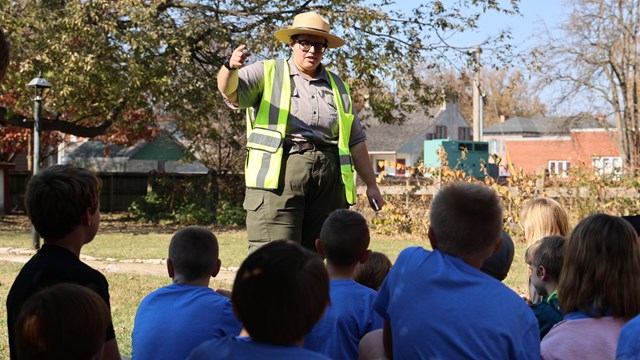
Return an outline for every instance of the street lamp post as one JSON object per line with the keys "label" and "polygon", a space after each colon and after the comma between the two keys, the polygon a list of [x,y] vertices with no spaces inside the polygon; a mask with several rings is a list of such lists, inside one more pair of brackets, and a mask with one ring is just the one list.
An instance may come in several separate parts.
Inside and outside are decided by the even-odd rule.
{"label": "street lamp post", "polygon": [[[33,79],[26,85],[34,90],[34,120],[33,143],[33,162],[32,167],[34,176],[38,174],[39,170],[40,156],[40,124],[42,108],[42,103],[44,99],[45,90],[46,91],[51,88],[50,83],[39,74],[37,78]],[[40,238],[35,228],[32,231],[32,244],[35,250],[40,248]]]}

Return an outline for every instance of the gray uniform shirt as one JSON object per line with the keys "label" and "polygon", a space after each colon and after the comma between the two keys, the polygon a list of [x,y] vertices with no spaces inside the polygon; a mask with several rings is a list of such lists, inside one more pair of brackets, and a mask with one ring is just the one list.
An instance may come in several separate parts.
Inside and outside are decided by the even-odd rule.
{"label": "gray uniform shirt", "polygon": [[[318,143],[337,144],[339,131],[337,105],[335,101],[328,76],[324,66],[320,63],[318,75],[314,79],[308,80],[299,72],[292,59],[288,59],[290,74],[292,80],[291,85],[292,89],[290,111],[288,119],[285,141],[289,143],[295,141],[308,141]],[[238,108],[245,109],[253,106],[257,110],[261,99],[264,86],[263,76],[264,72],[264,66],[262,62],[257,62],[244,67],[239,70],[238,100],[239,104]],[[366,135],[356,115],[352,125],[350,137],[350,147],[366,140]]]}

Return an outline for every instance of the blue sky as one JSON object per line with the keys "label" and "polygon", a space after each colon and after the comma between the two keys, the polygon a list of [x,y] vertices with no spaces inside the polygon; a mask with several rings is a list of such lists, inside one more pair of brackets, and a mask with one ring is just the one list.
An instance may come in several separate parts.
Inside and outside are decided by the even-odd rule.
{"label": "blue sky", "polygon": [[495,35],[502,29],[508,29],[512,32],[513,40],[513,44],[523,51],[527,48],[535,44],[534,34],[538,32],[546,27],[551,30],[557,27],[565,18],[566,7],[564,0],[522,0],[520,4],[520,15],[512,16],[492,12],[484,14],[481,18],[479,23],[480,25],[475,34],[471,33],[461,34],[459,41],[461,46],[471,44],[479,38],[484,38],[488,36]]}
{"label": "blue sky", "polygon": [[[510,29],[513,39],[509,42],[516,47],[515,51],[524,53],[537,44],[536,34],[547,29],[553,31],[566,20],[566,15],[569,10],[566,0],[521,0],[519,5],[520,15],[511,16],[497,13],[493,11],[483,14],[480,19],[478,29],[454,35],[448,42],[454,46],[465,47],[474,46],[489,37],[494,37],[503,29]],[[548,87],[539,95],[543,102],[550,106],[555,96],[553,87]],[[415,7],[415,0],[396,0],[397,8],[408,9]],[[571,103],[552,109],[548,109],[549,113],[572,111]],[[483,61],[489,61],[490,55],[486,49],[483,53]],[[509,0],[499,0],[504,4],[508,4]],[[442,0],[445,6],[451,0]],[[512,63],[515,68],[523,65]],[[520,70],[526,73],[525,69]]]}
{"label": "blue sky", "polygon": [[[519,4],[521,15],[511,16],[497,13],[492,11],[482,15],[479,24],[479,28],[473,32],[466,32],[458,35],[453,39],[454,45],[461,46],[471,46],[476,44],[481,40],[487,37],[497,35],[501,29],[510,29],[513,36],[513,44],[518,46],[522,51],[534,44],[533,35],[545,26],[550,29],[554,28],[565,18],[564,13],[567,7],[564,0],[521,0],[520,5]],[[415,0],[396,0],[396,8],[409,9],[416,6]],[[509,3],[506,0],[502,0],[501,3]],[[447,1],[444,0],[444,3],[446,7]]]}

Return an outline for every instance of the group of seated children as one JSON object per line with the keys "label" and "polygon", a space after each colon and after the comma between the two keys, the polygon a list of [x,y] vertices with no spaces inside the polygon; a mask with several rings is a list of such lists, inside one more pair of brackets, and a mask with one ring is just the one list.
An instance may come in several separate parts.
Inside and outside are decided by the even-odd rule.
{"label": "group of seated children", "polygon": [[[132,337],[132,359],[523,359],[614,358],[617,346],[619,359],[639,358],[640,317],[622,325],[640,313],[640,248],[637,235],[629,223],[619,217],[597,214],[583,219],[569,236],[545,236],[529,245],[525,257],[530,270],[530,283],[542,300],[528,303],[502,283],[510,267],[514,251],[513,241],[502,231],[502,207],[496,191],[482,184],[456,183],[442,188],[432,200],[428,236],[433,251],[413,246],[402,251],[394,264],[383,254],[369,251],[370,235],[365,219],[355,211],[337,209],[324,223],[314,252],[287,240],[271,242],[251,253],[240,266],[229,298],[209,288],[210,279],[218,274],[221,266],[217,239],[207,228],[185,227],[171,238],[166,270],[174,282],[147,295],[138,306]],[[103,275],[79,261],[81,247],[93,239],[98,229],[100,181],[91,172],[68,165],[50,167],[32,178],[27,188],[27,210],[32,223],[44,239],[44,246],[22,269],[9,292],[7,303],[11,359],[120,359],[110,314],[108,285]]]}

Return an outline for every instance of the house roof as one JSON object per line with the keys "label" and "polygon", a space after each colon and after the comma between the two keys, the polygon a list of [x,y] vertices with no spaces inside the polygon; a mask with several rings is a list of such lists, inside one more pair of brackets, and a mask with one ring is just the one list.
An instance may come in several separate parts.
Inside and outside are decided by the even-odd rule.
{"label": "house roof", "polygon": [[102,158],[109,154],[108,157],[123,157],[128,158],[137,151],[139,146],[132,146],[126,147],[118,145],[105,143],[101,141],[94,140],[90,140],[85,142],[67,155],[71,158],[87,159],[88,158]]}
{"label": "house roof", "polygon": [[429,109],[418,109],[406,114],[406,120],[401,124],[389,124],[380,122],[378,119],[371,117],[366,121],[367,146],[370,151],[396,151],[416,137],[416,136],[425,131],[435,122],[442,109],[441,107],[434,107]]}
{"label": "house roof", "polygon": [[542,135],[565,134],[569,134],[571,130],[582,129],[599,129],[604,128],[603,124],[594,118],[588,117],[538,117],[534,118],[528,117],[513,117],[502,123],[493,125],[484,129],[483,134],[488,135],[497,135],[516,134],[538,136]]}
{"label": "house roof", "polygon": [[76,149],[69,153],[69,158],[79,158],[83,159],[92,158],[102,158],[106,157],[113,158],[119,157],[126,158],[133,160],[180,160],[186,156],[186,152],[184,146],[176,141],[168,133],[160,133],[152,140],[148,142],[141,141],[135,145],[127,147],[113,144],[108,144],[101,141],[93,140],[86,141]]}
{"label": "house roof", "polygon": [[184,147],[166,133],[160,133],[150,142],[144,143],[141,148],[130,157],[131,160],[173,160],[177,161],[186,157],[187,153]]}

